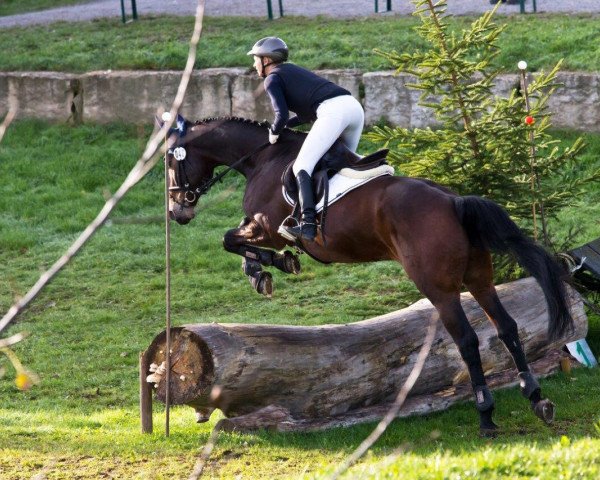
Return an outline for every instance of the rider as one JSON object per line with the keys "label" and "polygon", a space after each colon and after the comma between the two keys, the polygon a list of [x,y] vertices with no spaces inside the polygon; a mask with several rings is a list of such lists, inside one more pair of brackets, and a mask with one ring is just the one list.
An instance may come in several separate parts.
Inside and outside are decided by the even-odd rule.
{"label": "rider", "polygon": [[[286,127],[290,128],[309,122],[314,121],[293,165],[293,170],[298,186],[298,196],[301,212],[301,220],[298,226],[291,227],[283,226],[286,231],[296,238],[314,241],[317,233],[315,203],[311,176],[316,164],[338,138],[354,153],[359,143],[364,123],[364,112],[360,103],[345,89],[303,68],[287,62],[288,56],[288,47],[284,41],[276,37],[267,37],[257,41],[247,55],[254,55],[254,66],[259,76],[264,79],[264,87],[270,98],[275,115],[275,119],[269,129],[269,140],[271,144],[276,143],[280,133]],[[289,110],[297,114],[290,118]]]}

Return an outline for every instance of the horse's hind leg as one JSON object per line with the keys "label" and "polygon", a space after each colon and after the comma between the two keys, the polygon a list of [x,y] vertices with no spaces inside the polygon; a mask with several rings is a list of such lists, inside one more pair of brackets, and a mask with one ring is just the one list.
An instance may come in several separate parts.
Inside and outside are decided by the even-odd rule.
{"label": "horse's hind leg", "polygon": [[[461,227],[453,221],[454,213],[450,209],[450,214],[445,217],[435,216],[434,221],[413,223],[423,226],[420,230],[416,227],[412,229],[408,240],[404,240],[405,248],[411,255],[404,255],[399,241],[396,247],[397,255],[409,277],[413,280],[418,289],[429,299],[436,309],[445,328],[451,336],[468,370],[474,395],[475,405],[479,413],[480,433],[485,436],[494,434],[498,427],[493,421],[494,400],[486,382],[479,352],[479,341],[476,333],[467,318],[460,301],[460,292],[469,258],[469,247]],[[444,231],[444,235],[434,233]]]}
{"label": "horse's hind leg", "polygon": [[548,399],[542,399],[540,386],[536,378],[530,370],[518,333],[518,328],[516,322],[505,309],[499,299],[492,280],[492,264],[489,252],[473,249],[470,255],[469,263],[465,277],[465,284],[473,296],[483,309],[490,320],[496,327],[499,337],[511,355],[518,371],[518,375],[521,391],[524,397],[528,399],[535,414],[547,423],[552,423],[554,416],[554,405]]}
{"label": "horse's hind leg", "polygon": [[485,436],[494,434],[498,427],[492,420],[494,405],[493,397],[486,383],[479,351],[479,341],[475,331],[468,321],[461,304],[458,290],[456,293],[440,296],[427,295],[438,311],[443,324],[457,346],[460,354],[468,369],[475,399],[475,403],[480,419],[480,433]]}

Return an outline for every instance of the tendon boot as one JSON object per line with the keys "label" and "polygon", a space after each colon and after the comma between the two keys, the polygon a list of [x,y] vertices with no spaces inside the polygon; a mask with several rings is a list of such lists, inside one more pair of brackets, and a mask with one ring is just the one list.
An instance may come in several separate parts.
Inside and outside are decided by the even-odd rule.
{"label": "tendon boot", "polygon": [[309,241],[314,241],[317,233],[316,217],[316,213],[314,195],[312,185],[312,177],[304,170],[300,170],[296,178],[298,189],[298,200],[301,212],[301,219],[298,225],[294,226],[283,226],[283,230],[296,239],[301,239]]}

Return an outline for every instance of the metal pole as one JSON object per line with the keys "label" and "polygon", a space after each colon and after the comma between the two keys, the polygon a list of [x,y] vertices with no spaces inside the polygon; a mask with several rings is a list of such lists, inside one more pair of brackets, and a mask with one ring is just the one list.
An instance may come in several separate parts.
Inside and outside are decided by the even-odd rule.
{"label": "metal pole", "polygon": [[126,23],[126,19],[125,10],[124,0],[120,0],[121,7],[122,19],[122,23]]}
{"label": "metal pole", "polygon": [[152,406],[152,388],[146,379],[148,372],[148,366],[145,352],[141,352],[139,359],[139,372],[140,394],[140,407],[141,429],[142,433],[152,433],[153,429]]}
{"label": "metal pole", "polygon": [[280,17],[283,17],[284,15],[283,9],[283,5],[282,1],[284,0],[279,0],[279,5]]}
{"label": "metal pole", "polygon": [[168,135],[165,135],[165,185],[164,189],[165,199],[165,235],[166,273],[166,350],[165,354],[166,358],[166,373],[165,380],[166,384],[165,403],[165,436],[169,437],[170,403],[170,384],[171,362],[171,339],[170,332],[171,328],[170,287],[170,228],[169,205],[169,182],[168,175],[169,173],[167,151],[166,147],[167,145]]}
{"label": "metal pole", "polygon": [[[535,191],[535,173],[534,160],[535,152],[533,144],[533,131],[529,131],[529,135],[531,148],[530,156],[531,154],[531,187],[533,199],[532,210],[533,229],[534,239],[538,238],[537,223],[536,198]],[[527,89],[526,70],[521,68],[521,89],[525,102],[526,113],[530,114],[530,107]],[[523,0],[521,0],[522,4]]]}
{"label": "metal pole", "polygon": [[520,12],[521,14],[525,13],[525,0],[520,0]]}
{"label": "metal pole", "polygon": [[136,0],[132,0],[132,12],[133,20],[137,20],[138,18],[136,4]]}
{"label": "metal pole", "polygon": [[272,5],[271,0],[267,0],[268,20],[273,20],[273,18]]}
{"label": "metal pole", "polygon": [[[542,228],[542,232],[545,246],[550,246],[545,215],[545,208],[543,200],[537,201],[535,188],[540,189],[540,182],[538,173],[537,173],[535,160],[536,156],[536,152],[533,129],[531,129],[529,133],[531,162],[531,168],[532,176],[531,183],[534,200],[532,209],[533,217],[534,237],[537,241],[538,234],[536,208],[536,204],[539,205]],[[528,84],[526,74],[526,69],[521,69],[521,88],[524,96],[526,109],[527,113],[530,114],[530,105],[528,93]]]}

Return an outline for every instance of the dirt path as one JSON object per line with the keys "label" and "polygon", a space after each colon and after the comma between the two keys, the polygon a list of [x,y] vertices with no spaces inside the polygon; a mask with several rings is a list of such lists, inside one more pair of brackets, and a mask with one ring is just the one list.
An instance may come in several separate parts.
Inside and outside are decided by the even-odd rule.
{"label": "dirt path", "polygon": [[[410,15],[415,8],[409,0],[392,0],[392,12],[374,14],[374,0],[329,0],[325,2],[318,0],[282,0],[285,15],[319,16],[323,15],[341,18],[383,15]],[[77,5],[18,15],[0,17],[0,28],[52,23],[58,21],[79,22],[104,17],[121,17],[120,3],[114,0],[99,0]],[[267,17],[267,0],[207,0],[205,12],[206,16],[244,16]],[[137,10],[140,16],[151,14],[193,15],[196,7],[196,0],[136,0]],[[536,0],[537,11],[551,13],[600,13],[600,0]],[[448,0],[448,12],[455,15],[478,14],[488,10],[493,7],[488,0]],[[499,14],[519,14],[520,5],[501,4]],[[525,8],[528,13],[533,10],[533,0],[526,0]],[[278,0],[272,0],[274,14],[278,15]],[[131,12],[131,0],[125,0],[127,13]],[[379,0],[379,9],[385,9],[386,0]]]}

